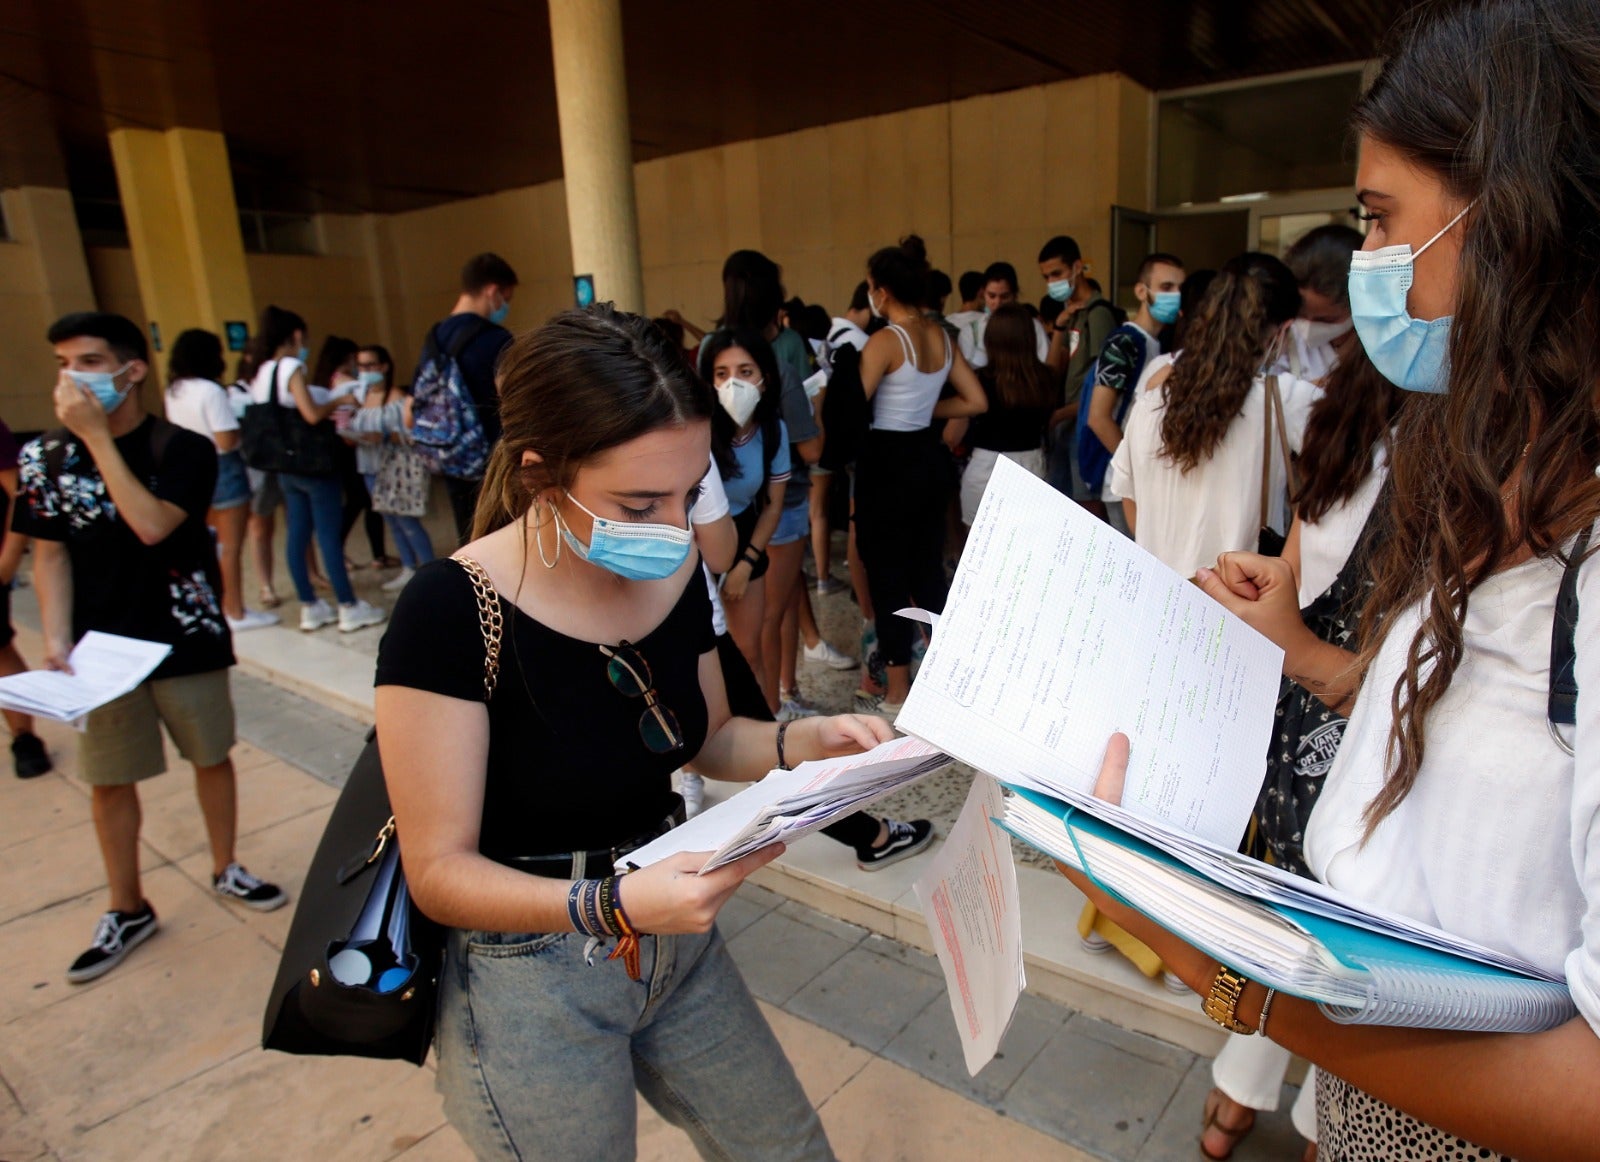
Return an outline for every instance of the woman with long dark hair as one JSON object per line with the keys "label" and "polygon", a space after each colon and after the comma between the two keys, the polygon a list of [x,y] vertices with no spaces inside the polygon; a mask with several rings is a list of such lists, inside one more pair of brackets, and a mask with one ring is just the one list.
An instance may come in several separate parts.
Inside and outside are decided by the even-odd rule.
{"label": "woman with long dark hair", "polygon": [[213,332],[193,328],[179,334],[169,355],[165,413],[169,421],[210,438],[218,454],[218,476],[207,521],[217,538],[222,587],[222,606],[231,632],[238,633],[279,624],[277,615],[245,608],[242,586],[242,555],[252,490],[240,450],[239,421],[220,382],[225,370],[221,341]]}
{"label": "woman with long dark hair", "polygon": [[971,449],[971,456],[962,472],[959,497],[962,522],[970,527],[997,460],[1004,455],[1042,479],[1044,472],[1044,436],[1058,391],[1049,367],[1038,359],[1032,318],[1022,305],[1006,304],[991,314],[985,335],[989,361],[977,374],[987,400],[987,411],[968,422],[957,420],[946,426],[946,444],[963,443]]}
{"label": "woman with long dark hair", "polygon": [[[700,349],[700,375],[716,394],[718,405],[711,417],[712,442],[738,537],[733,564],[722,577],[720,590],[731,635],[754,674],[767,673],[764,626],[767,602],[770,543],[781,519],[786,486],[792,471],[787,429],[779,413],[780,375],[770,346],[758,332],[723,329],[708,336]],[[774,691],[765,686],[770,704]]]}
{"label": "woman with long dark hair", "polygon": [[[1299,450],[1307,413],[1318,392],[1314,385],[1290,376],[1265,375],[1301,305],[1297,281],[1281,260],[1251,251],[1227,262],[1210,286],[1186,332],[1185,347],[1170,367],[1151,376],[1142,397],[1133,402],[1110,472],[1111,489],[1124,499],[1124,512],[1137,542],[1180,574],[1191,577],[1197,568],[1213,563],[1221,552],[1255,547],[1263,523],[1288,532],[1286,462]],[[1261,512],[1264,459],[1268,483],[1269,511]]]}
{"label": "woman with long dark hair", "polygon": [[375,511],[380,514],[394,538],[402,567],[398,575],[383,584],[385,592],[401,590],[420,566],[434,559],[435,553],[422,519],[427,510],[432,478],[409,442],[411,397],[407,388],[394,382],[393,360],[386,347],[374,344],[361,347],[357,354],[356,368],[364,393],[360,407],[351,418],[350,430],[357,435],[356,458]]}
{"label": "woman with long dark hair", "polygon": [[[336,622],[343,633],[382,623],[383,611],[356,597],[345,568],[341,530],[341,498],[339,477],[282,472],[277,474],[287,510],[288,531],[285,555],[301,606],[300,630],[310,632]],[[324,385],[313,385],[306,372],[308,328],[298,314],[269,306],[263,314],[256,339],[261,354],[250,397],[257,403],[275,402],[280,407],[296,410],[306,424],[324,423],[342,400]],[[314,534],[339,606],[337,612],[314,593],[307,554]],[[344,365],[336,357],[344,349],[337,343],[324,351],[323,362],[334,368]],[[353,358],[355,344],[350,344],[349,358]]]}
{"label": "woman with long dark hair", "polygon": [[[1378,496],[1387,477],[1394,427],[1409,396],[1378,373],[1358,342],[1344,345],[1307,420],[1299,467],[1299,485],[1291,500],[1296,512],[1282,557],[1296,578],[1302,620],[1321,640],[1338,644],[1357,637],[1360,609],[1369,591],[1369,562],[1385,516]],[[1275,728],[1269,744],[1266,775],[1249,832],[1248,853],[1297,874],[1311,875],[1305,860],[1304,834],[1346,727],[1346,715],[1285,675],[1280,687]],[[1264,1038],[1231,1038],[1213,1063],[1214,1087],[1205,1102],[1201,1149],[1208,1157],[1224,1160],[1253,1128],[1257,1110],[1277,1110],[1290,1055],[1287,1050]],[[1303,1088],[1293,1107],[1294,1126],[1306,1137],[1315,1140],[1314,1074]]]}
{"label": "woman with long dark hair", "polygon": [[[1317,878],[1387,911],[1427,922],[1565,979],[1576,1010],[1569,1021],[1539,1033],[1493,1034],[1335,1024],[1312,1003],[1278,994],[1263,1023],[1268,990],[1249,980],[1240,985],[1236,1019],[1318,1065],[1319,1148],[1332,1160],[1443,1157],[1592,1158],[1600,1132],[1600,750],[1600,574],[1583,545],[1600,512],[1600,107],[1600,10],[1589,0],[1483,0],[1418,9],[1353,114],[1361,145],[1357,195],[1373,226],[1349,276],[1353,321],[1369,357],[1389,381],[1412,392],[1393,442],[1384,534],[1376,540],[1358,653],[1318,640],[1301,622],[1293,573],[1282,561],[1232,553],[1198,578],[1206,590],[1285,648],[1285,672],[1341,708],[1354,707],[1305,839],[1306,861]],[[1235,987],[1215,960],[1110,899],[1077,875],[1079,887],[1154,947],[1196,992],[1221,996]],[[1575,569],[1575,727],[1550,721],[1551,663],[1558,586]],[[1114,787],[1126,747],[1111,746],[1101,786]]]}
{"label": "woman with long dark hair", "polygon": [[[751,782],[776,765],[856,753],[892,736],[886,723],[866,717],[813,718],[777,725],[731,717],[714,641],[709,596],[693,546],[689,517],[709,462],[715,396],[648,320],[602,306],[564,313],[512,343],[500,360],[502,436],[491,457],[470,541],[457,558],[424,565],[402,594],[377,662],[377,731],[411,890],[420,909],[451,929],[441,986],[437,1076],[449,1119],[478,1156],[560,1160],[626,1158],[635,1155],[636,1089],[709,1158],[805,1160],[832,1158],[822,1127],[715,929],[717,912],[745,877],[780,853],[775,845],[702,877],[703,855],[684,854],[619,877],[615,861],[681,818],[670,777],[685,762],[716,778]],[[504,622],[498,681],[487,698],[480,607]]]}
{"label": "woman with long dark hair", "polygon": [[[914,235],[874,253],[867,262],[868,299],[873,316],[887,319],[887,326],[869,339],[861,358],[861,380],[874,416],[856,466],[855,492],[857,537],[876,615],[877,640],[887,671],[886,693],[872,711],[891,716],[897,714],[910,690],[912,623],[893,612],[909,604],[936,613],[942,610],[947,591],[943,555],[948,460],[931,425],[935,418],[954,419],[982,414],[988,405],[981,384],[945,330],[923,314],[929,268],[923,240]],[[947,382],[955,391],[949,399],[939,398]]]}

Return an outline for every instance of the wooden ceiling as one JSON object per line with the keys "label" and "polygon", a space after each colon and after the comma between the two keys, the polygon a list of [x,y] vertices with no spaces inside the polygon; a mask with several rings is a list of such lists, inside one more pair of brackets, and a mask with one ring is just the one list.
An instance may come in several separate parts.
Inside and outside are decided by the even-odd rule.
{"label": "wooden ceiling", "polygon": [[[105,133],[118,125],[220,128],[229,138],[241,203],[265,210],[397,211],[547,180],[561,174],[546,7],[540,0],[9,0],[0,11],[0,185],[67,184],[84,197],[116,198]],[[643,159],[816,125],[1101,72],[1119,71],[1156,90],[1371,57],[1407,0],[1153,0],[1127,4],[1070,0],[880,0],[872,5],[823,0],[788,5],[714,0],[622,0],[634,150]]]}

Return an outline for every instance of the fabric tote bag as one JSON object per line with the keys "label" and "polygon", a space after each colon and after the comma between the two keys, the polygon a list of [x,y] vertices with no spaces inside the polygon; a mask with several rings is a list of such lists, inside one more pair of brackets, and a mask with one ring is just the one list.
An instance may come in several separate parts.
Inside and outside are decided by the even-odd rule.
{"label": "fabric tote bag", "polygon": [[372,492],[373,510],[381,514],[421,518],[427,511],[432,478],[422,459],[410,445],[409,441],[402,433],[401,442],[386,445],[380,467],[376,475]]}

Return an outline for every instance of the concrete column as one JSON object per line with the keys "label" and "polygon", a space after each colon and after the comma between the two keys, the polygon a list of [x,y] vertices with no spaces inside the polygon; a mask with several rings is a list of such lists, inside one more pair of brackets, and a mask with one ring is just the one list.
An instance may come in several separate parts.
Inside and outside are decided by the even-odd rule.
{"label": "concrete column", "polygon": [[181,128],[165,131],[125,128],[112,131],[110,140],[139,289],[147,318],[159,327],[164,353],[182,330],[198,326],[222,335],[225,320],[253,321],[254,309],[224,137],[215,131]]}
{"label": "concrete column", "polygon": [[549,0],[549,7],[567,211],[575,274],[593,274],[598,300],[610,300],[628,311],[643,312],[644,304],[623,47],[620,0]]}

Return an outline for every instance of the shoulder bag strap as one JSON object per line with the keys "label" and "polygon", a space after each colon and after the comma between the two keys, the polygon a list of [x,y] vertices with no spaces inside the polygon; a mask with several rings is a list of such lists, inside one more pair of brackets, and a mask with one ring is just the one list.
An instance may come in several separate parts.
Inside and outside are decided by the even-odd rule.
{"label": "shoulder bag strap", "polygon": [[1286,475],[1286,485],[1290,494],[1294,493],[1297,487],[1296,473],[1292,462],[1286,426],[1285,411],[1281,395],[1278,376],[1269,376],[1267,382],[1273,404],[1280,451]]}
{"label": "shoulder bag strap", "polygon": [[1575,726],[1578,691],[1575,667],[1576,663],[1575,636],[1579,613],[1578,574],[1589,547],[1592,530],[1586,528],[1579,535],[1569,555],[1558,590],[1552,630],[1547,717],[1551,735],[1564,752],[1573,754],[1572,747],[1557,730],[1558,725]]}
{"label": "shoulder bag strap", "polygon": [[1273,409],[1275,393],[1269,388],[1264,391],[1264,411],[1263,448],[1260,484],[1259,507],[1259,528],[1266,528],[1269,520],[1270,480],[1272,453]]}
{"label": "shoulder bag strap", "polygon": [[458,556],[453,558],[468,574],[473,584],[476,595],[481,630],[485,648],[484,685],[484,702],[490,702],[497,686],[504,624],[502,599],[484,567],[472,558]]}

